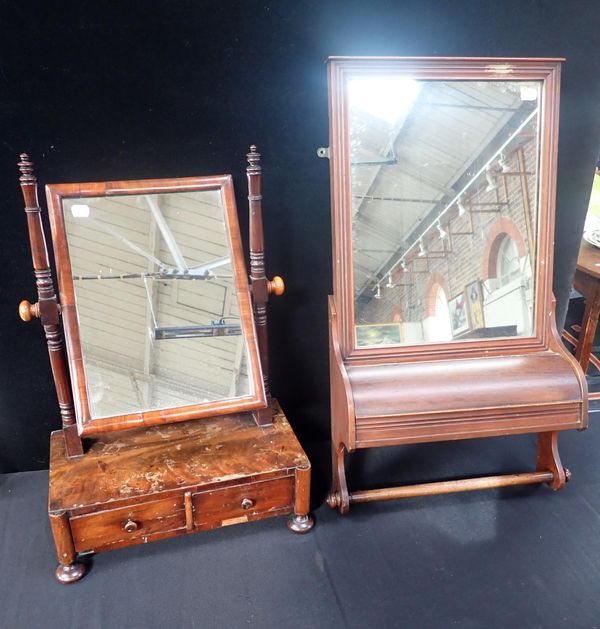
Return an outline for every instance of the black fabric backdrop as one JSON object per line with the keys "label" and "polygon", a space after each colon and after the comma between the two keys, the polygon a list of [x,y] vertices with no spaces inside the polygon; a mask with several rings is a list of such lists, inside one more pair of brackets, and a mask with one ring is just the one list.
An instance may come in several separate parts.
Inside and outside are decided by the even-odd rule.
{"label": "black fabric backdrop", "polygon": [[245,155],[248,145],[255,142],[263,155],[266,234],[268,272],[283,275],[289,290],[269,307],[273,388],[303,443],[327,441],[329,434],[326,297],[331,288],[329,189],[328,162],[316,158],[316,148],[328,144],[325,58],[329,55],[565,56],[561,105],[555,281],[560,323],[563,318],[600,139],[598,48],[600,17],[596,2],[425,0],[352,2],[310,1],[200,3],[186,1],[86,2],[0,1],[0,182],[3,200],[0,214],[2,307],[0,311],[1,380],[0,411],[0,472],[40,469],[47,465],[48,433],[60,425],[43,334],[37,322],[22,325],[15,311],[20,298],[36,299],[26,229],[15,165],[19,151],[29,151],[42,183],[233,173],[243,231],[247,225],[245,197]]}

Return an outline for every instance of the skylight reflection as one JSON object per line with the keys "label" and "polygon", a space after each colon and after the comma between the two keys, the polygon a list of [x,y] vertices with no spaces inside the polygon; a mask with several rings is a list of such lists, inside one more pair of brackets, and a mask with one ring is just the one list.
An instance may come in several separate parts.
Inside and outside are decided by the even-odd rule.
{"label": "skylight reflection", "polygon": [[350,107],[364,111],[386,122],[390,125],[394,125],[406,116],[412,107],[422,88],[422,83],[408,77],[390,76],[364,77],[350,79],[348,83],[348,92]]}

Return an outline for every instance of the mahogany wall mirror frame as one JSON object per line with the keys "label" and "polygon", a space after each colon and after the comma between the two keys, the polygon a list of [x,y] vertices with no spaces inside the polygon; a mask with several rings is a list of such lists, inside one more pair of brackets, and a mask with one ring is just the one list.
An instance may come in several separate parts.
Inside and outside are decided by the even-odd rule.
{"label": "mahogany wall mirror frame", "polygon": [[[334,294],[329,299],[333,469],[333,487],[328,504],[347,512],[349,503],[505,485],[548,482],[555,489],[563,487],[567,476],[558,456],[557,431],[587,426],[587,386],[577,363],[564,348],[556,331],[552,290],[553,239],[560,65],[560,59],[418,58],[333,58],[329,61],[330,160],[333,239]],[[355,449],[431,441],[526,433],[539,434],[536,471],[513,475],[453,481],[425,486],[350,492],[345,481],[345,454]]]}

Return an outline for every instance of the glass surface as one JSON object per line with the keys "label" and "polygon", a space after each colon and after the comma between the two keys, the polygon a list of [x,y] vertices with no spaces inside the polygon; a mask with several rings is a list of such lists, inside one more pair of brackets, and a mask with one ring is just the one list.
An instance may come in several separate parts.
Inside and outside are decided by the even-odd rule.
{"label": "glass surface", "polygon": [[347,87],[351,171],[354,303],[356,347],[366,347],[428,343],[467,339],[530,336],[534,333],[534,287],[538,193],[539,113],[542,82],[506,81],[440,81],[416,80],[396,74],[350,78]]}
{"label": "glass surface", "polygon": [[81,344],[92,419],[151,410],[171,408],[250,395],[247,348],[241,328],[228,232],[220,189],[171,193],[62,199],[76,300]]}

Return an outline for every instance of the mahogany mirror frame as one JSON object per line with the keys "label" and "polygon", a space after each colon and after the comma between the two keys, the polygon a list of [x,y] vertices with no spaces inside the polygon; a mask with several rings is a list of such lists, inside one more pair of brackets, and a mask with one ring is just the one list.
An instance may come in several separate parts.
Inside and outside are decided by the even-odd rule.
{"label": "mahogany mirror frame", "polygon": [[[215,176],[64,184],[51,184],[46,186],[46,190],[58,283],[60,305],[72,387],[78,433],[84,437],[112,431],[129,429],[141,426],[149,426],[266,408],[267,400],[261,367],[254,319],[231,174]],[[144,411],[93,419],[90,412],[75,299],[74,286],[62,203],[62,199],[124,195],[171,193],[187,191],[203,191],[220,190],[223,202],[223,209],[232,256],[232,263],[239,306],[242,331],[247,345],[250,394],[238,397],[171,408]]]}
{"label": "mahogany mirror frame", "polygon": [[[328,67],[329,91],[331,200],[333,227],[333,270],[334,292],[339,318],[342,357],[349,362],[374,359],[380,362],[400,362],[414,360],[435,360],[456,356],[503,355],[508,351],[522,353],[537,351],[548,347],[554,318],[552,286],[553,245],[559,103],[560,58],[528,59],[500,58],[342,57],[330,57]],[[362,348],[357,348],[354,331],[354,304],[351,199],[351,185],[347,83],[349,78],[364,75],[372,76],[378,69],[388,75],[397,73],[417,80],[542,81],[539,123],[539,159],[535,288],[534,335],[527,337],[457,340],[414,345]]]}

